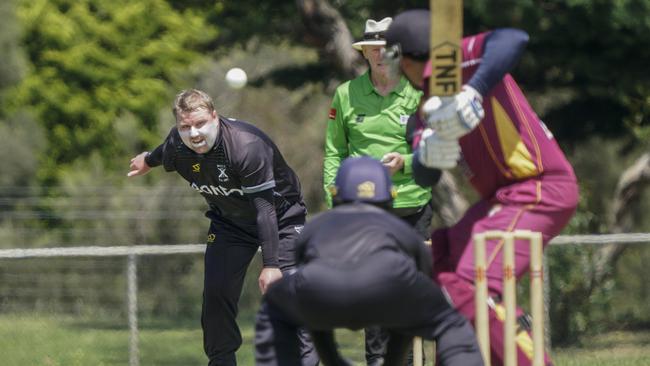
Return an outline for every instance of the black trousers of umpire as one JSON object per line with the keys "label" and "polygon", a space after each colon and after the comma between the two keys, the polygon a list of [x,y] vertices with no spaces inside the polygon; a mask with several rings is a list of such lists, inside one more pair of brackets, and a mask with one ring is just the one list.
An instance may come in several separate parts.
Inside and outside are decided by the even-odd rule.
{"label": "black trousers of umpire", "polygon": [[272,285],[265,296],[263,305],[256,319],[256,362],[258,366],[293,366],[300,365],[298,342],[292,331],[297,325],[303,325],[315,336],[314,341],[323,362],[327,366],[347,365],[338,355],[331,331],[336,328],[359,329],[375,325],[387,330],[391,337],[384,362],[384,366],[403,366],[413,335],[436,341],[439,365],[478,366],[483,364],[473,331],[466,319],[452,308],[442,291],[428,276],[416,270],[413,260],[400,253],[387,250],[373,254],[360,263],[343,265],[334,260],[330,262],[316,261],[299,267],[297,271]]}
{"label": "black trousers of umpire", "polygon": [[[209,359],[209,366],[236,366],[235,353],[242,343],[241,333],[236,322],[239,301],[247,269],[259,246],[254,227],[247,228],[230,222],[208,213],[211,222],[205,255],[204,286],[201,322],[203,331],[204,350]],[[304,222],[304,216],[292,219],[290,223],[282,223],[280,229],[279,257],[281,270],[285,273],[294,267],[294,242]],[[304,357],[314,357],[313,365],[317,364],[317,355],[306,332],[299,331],[300,346]]]}

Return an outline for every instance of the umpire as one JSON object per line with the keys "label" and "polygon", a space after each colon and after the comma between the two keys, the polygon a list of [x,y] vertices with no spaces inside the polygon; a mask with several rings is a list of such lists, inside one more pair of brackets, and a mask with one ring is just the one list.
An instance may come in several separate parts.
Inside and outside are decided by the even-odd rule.
{"label": "umpire", "polygon": [[413,337],[418,336],[431,340],[436,339],[439,364],[471,366],[483,364],[471,326],[449,303],[444,293],[431,279],[431,254],[416,231],[406,223],[386,211],[391,205],[393,199],[390,176],[380,162],[368,157],[347,158],[339,169],[332,192],[335,208],[317,216],[306,225],[296,244],[297,270],[271,285],[265,296],[256,321],[256,360],[258,366],[286,366],[300,365],[300,352],[294,330],[296,326],[303,325],[309,330],[322,362],[326,365],[350,365],[338,352],[333,333],[334,328],[360,329],[369,326],[382,326],[390,335],[384,366],[403,366]]}

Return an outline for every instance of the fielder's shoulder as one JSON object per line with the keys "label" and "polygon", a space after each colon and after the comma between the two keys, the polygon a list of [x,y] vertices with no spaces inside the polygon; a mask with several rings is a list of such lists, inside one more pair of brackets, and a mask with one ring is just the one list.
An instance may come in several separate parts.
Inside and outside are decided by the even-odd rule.
{"label": "fielder's shoulder", "polygon": [[234,118],[228,117],[221,117],[221,120],[224,126],[228,129],[239,134],[265,138],[267,137],[265,133],[258,127],[252,123]]}

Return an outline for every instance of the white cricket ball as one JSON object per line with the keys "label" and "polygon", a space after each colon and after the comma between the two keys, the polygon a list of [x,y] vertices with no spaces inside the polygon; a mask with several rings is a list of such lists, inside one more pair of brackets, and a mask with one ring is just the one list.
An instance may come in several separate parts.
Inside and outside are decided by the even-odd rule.
{"label": "white cricket ball", "polygon": [[231,68],[226,74],[225,78],[227,83],[231,88],[235,89],[239,89],[245,86],[247,82],[247,75],[245,71],[240,68]]}

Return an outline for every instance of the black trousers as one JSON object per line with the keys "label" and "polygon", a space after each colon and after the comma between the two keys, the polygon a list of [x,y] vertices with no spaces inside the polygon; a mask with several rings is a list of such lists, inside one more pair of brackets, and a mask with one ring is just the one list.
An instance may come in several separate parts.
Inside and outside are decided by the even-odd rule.
{"label": "black trousers", "polygon": [[[236,366],[235,353],[242,343],[241,333],[236,322],[239,301],[247,269],[259,246],[255,228],[237,225],[210,215],[211,221],[204,261],[204,288],[201,323],[203,331],[204,350],[209,359],[209,366]],[[291,219],[289,223],[280,224],[279,257],[281,270],[286,273],[294,268],[294,241],[304,223],[304,217]],[[302,331],[299,336],[304,355],[316,354],[306,332]]]}
{"label": "black trousers", "polygon": [[416,211],[411,213],[408,209],[404,211],[398,209],[394,209],[393,213],[397,215],[401,219],[406,222],[411,226],[426,240],[430,239],[432,230],[431,223],[433,216],[433,212],[432,201],[430,201]]}
{"label": "black trousers", "polygon": [[385,366],[403,366],[413,336],[437,341],[438,360],[440,365],[477,366],[483,364],[472,328],[464,317],[456,312],[448,302],[441,289],[426,275],[416,270],[413,261],[402,254],[391,251],[384,251],[372,255],[360,263],[344,266],[337,262],[312,262],[298,268],[297,272],[282,279],[271,286],[264,298],[265,303],[261,308],[256,321],[256,362],[258,366],[291,366],[300,365],[298,343],[291,330],[298,325],[304,325],[312,334],[321,359],[325,365],[348,365],[337,351],[332,331],[336,328],[362,329],[374,325],[387,330],[391,337],[384,362]]}
{"label": "black trousers", "polygon": [[[387,331],[377,326],[373,326],[364,329],[365,339],[365,358],[368,366],[377,366],[382,364],[390,336]],[[428,240],[431,235],[431,222],[433,215],[432,203],[430,200],[427,204],[417,209],[395,209],[391,211],[413,227],[423,238],[423,240]],[[408,355],[406,366],[413,366],[413,355],[412,350]]]}

